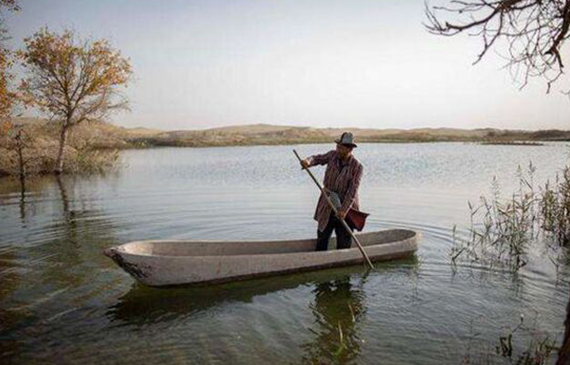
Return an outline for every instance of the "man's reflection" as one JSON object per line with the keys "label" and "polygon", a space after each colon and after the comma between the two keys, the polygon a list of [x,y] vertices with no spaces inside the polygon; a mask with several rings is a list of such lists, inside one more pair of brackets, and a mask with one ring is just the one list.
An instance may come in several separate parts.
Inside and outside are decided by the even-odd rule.
{"label": "man's reflection", "polygon": [[341,279],[317,284],[314,291],[315,295],[314,301],[311,305],[311,309],[315,317],[316,328],[312,331],[317,334],[317,338],[304,346],[306,353],[304,360],[308,363],[350,363],[356,358],[360,350],[361,339],[357,336],[357,326],[366,311],[363,304],[364,294],[361,287],[356,287],[352,285],[348,276]]}

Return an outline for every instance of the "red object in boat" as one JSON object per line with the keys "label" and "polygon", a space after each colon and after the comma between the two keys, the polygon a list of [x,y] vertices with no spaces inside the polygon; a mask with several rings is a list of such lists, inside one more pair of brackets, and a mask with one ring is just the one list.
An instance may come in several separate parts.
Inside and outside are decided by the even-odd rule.
{"label": "red object in boat", "polygon": [[353,228],[354,228],[358,231],[362,231],[364,227],[366,218],[370,215],[369,214],[350,208],[346,216],[346,220],[348,225]]}

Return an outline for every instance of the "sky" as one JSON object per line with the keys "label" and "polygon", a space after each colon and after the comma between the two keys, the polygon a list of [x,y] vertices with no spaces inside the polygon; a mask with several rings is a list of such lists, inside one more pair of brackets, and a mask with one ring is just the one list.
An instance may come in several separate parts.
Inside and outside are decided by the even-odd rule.
{"label": "sky", "polygon": [[396,128],[406,129],[427,127],[529,129],[570,129],[570,98],[560,90],[569,84],[568,77],[547,95],[544,79],[535,79],[522,90],[503,67],[504,61],[499,54],[491,53],[480,63],[473,65],[482,46],[480,38],[466,36],[444,37],[429,34],[425,28],[424,2],[419,0],[198,0],[20,0],[22,11],[7,16],[12,48],[21,47],[23,40],[45,25],[55,32],[72,27],[81,37],[105,38],[132,62],[134,78],[125,92],[130,101],[131,112],[113,115],[110,122],[127,127],[143,127],[167,130],[196,129],[259,123],[319,127]]}

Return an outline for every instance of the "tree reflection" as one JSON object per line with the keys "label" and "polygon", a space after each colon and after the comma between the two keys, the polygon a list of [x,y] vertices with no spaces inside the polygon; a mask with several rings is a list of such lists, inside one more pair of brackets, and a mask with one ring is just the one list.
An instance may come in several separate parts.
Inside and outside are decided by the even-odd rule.
{"label": "tree reflection", "polygon": [[[33,317],[33,313],[27,309],[25,305],[20,308],[14,308],[18,293],[23,292],[22,288],[27,286],[25,273],[29,270],[23,259],[27,257],[22,253],[22,249],[12,237],[7,238],[0,236],[0,323],[0,359],[9,358],[18,352],[22,345],[15,334],[14,330],[21,327]],[[30,185],[21,180],[12,178],[3,178],[0,184],[0,204],[10,212],[11,207],[18,208],[18,216],[22,225],[14,225],[10,226],[14,231],[27,228],[27,220],[30,209],[34,207],[33,199],[29,199],[29,194],[39,192],[46,187],[46,178],[40,178],[30,179]]]}
{"label": "tree reflection", "polygon": [[[41,337],[48,341],[64,334],[73,332],[72,328],[62,328],[60,315],[81,307],[87,307],[101,299],[91,294],[105,290],[110,275],[100,268],[113,265],[101,254],[103,248],[117,243],[116,226],[102,211],[89,204],[77,204],[78,200],[82,201],[89,200],[77,195],[82,190],[77,181],[50,177],[30,181],[25,192],[20,192],[19,211],[23,225],[13,227],[12,239],[2,242],[0,253],[0,344],[0,362],[20,354],[20,348],[31,341],[33,337]],[[4,186],[2,191],[7,193],[5,199],[18,191],[16,186]],[[13,199],[11,204],[15,213],[18,206]],[[53,321],[49,318],[60,318]]]}
{"label": "tree reflection", "polygon": [[53,233],[46,237],[40,237],[42,244],[30,247],[29,255],[44,257],[47,264],[43,266],[41,280],[48,284],[74,288],[89,282],[99,273],[100,263],[108,263],[101,253],[103,248],[118,242],[115,232],[117,227],[106,215],[104,211],[90,204],[85,204],[85,201],[90,199],[81,196],[81,184],[75,180],[67,179],[57,176],[55,180],[56,193],[60,198],[54,201],[60,206],[53,205],[60,213],[59,218],[52,221],[44,229]]}
{"label": "tree reflection", "polygon": [[20,203],[19,201],[20,217],[22,223],[25,223],[26,217],[25,203],[26,203],[25,199],[26,195],[26,189],[25,184],[23,181],[20,186]]}
{"label": "tree reflection", "polygon": [[[49,177],[39,176],[27,179],[25,185],[21,184],[19,180],[12,177],[0,178],[0,204],[5,208],[10,209],[11,206],[18,207],[18,215],[23,226],[27,223],[27,218],[35,213],[35,205],[33,196],[37,194],[39,195],[45,191],[47,187],[53,183]],[[16,214],[14,211],[13,218]]]}
{"label": "tree reflection", "polygon": [[67,191],[65,186],[60,175],[56,175],[55,179],[56,179],[57,184],[60,195],[60,199],[62,204],[63,216],[67,223],[68,222],[72,221],[73,215],[74,212],[70,211],[69,204],[69,199]]}
{"label": "tree reflection", "polygon": [[358,336],[357,326],[366,312],[364,304],[365,295],[362,286],[366,277],[362,278],[359,286],[352,286],[349,275],[341,279],[317,284],[314,291],[315,297],[314,301],[311,305],[311,309],[315,318],[316,329],[312,330],[317,336],[314,340],[304,345],[305,354],[303,361],[310,364],[337,363],[341,364],[354,362],[360,351],[361,340]]}

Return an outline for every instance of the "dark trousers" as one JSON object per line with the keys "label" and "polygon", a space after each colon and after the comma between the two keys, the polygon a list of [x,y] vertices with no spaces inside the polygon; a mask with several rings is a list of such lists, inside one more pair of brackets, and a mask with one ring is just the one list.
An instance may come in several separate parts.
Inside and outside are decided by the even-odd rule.
{"label": "dark trousers", "polygon": [[[328,247],[329,241],[334,229],[337,240],[337,249],[341,249],[350,248],[352,242],[352,238],[340,220],[331,212],[328,223],[324,230],[322,232],[318,230],[317,233],[317,240],[316,251],[326,251]],[[352,232],[354,230],[350,227]]]}

